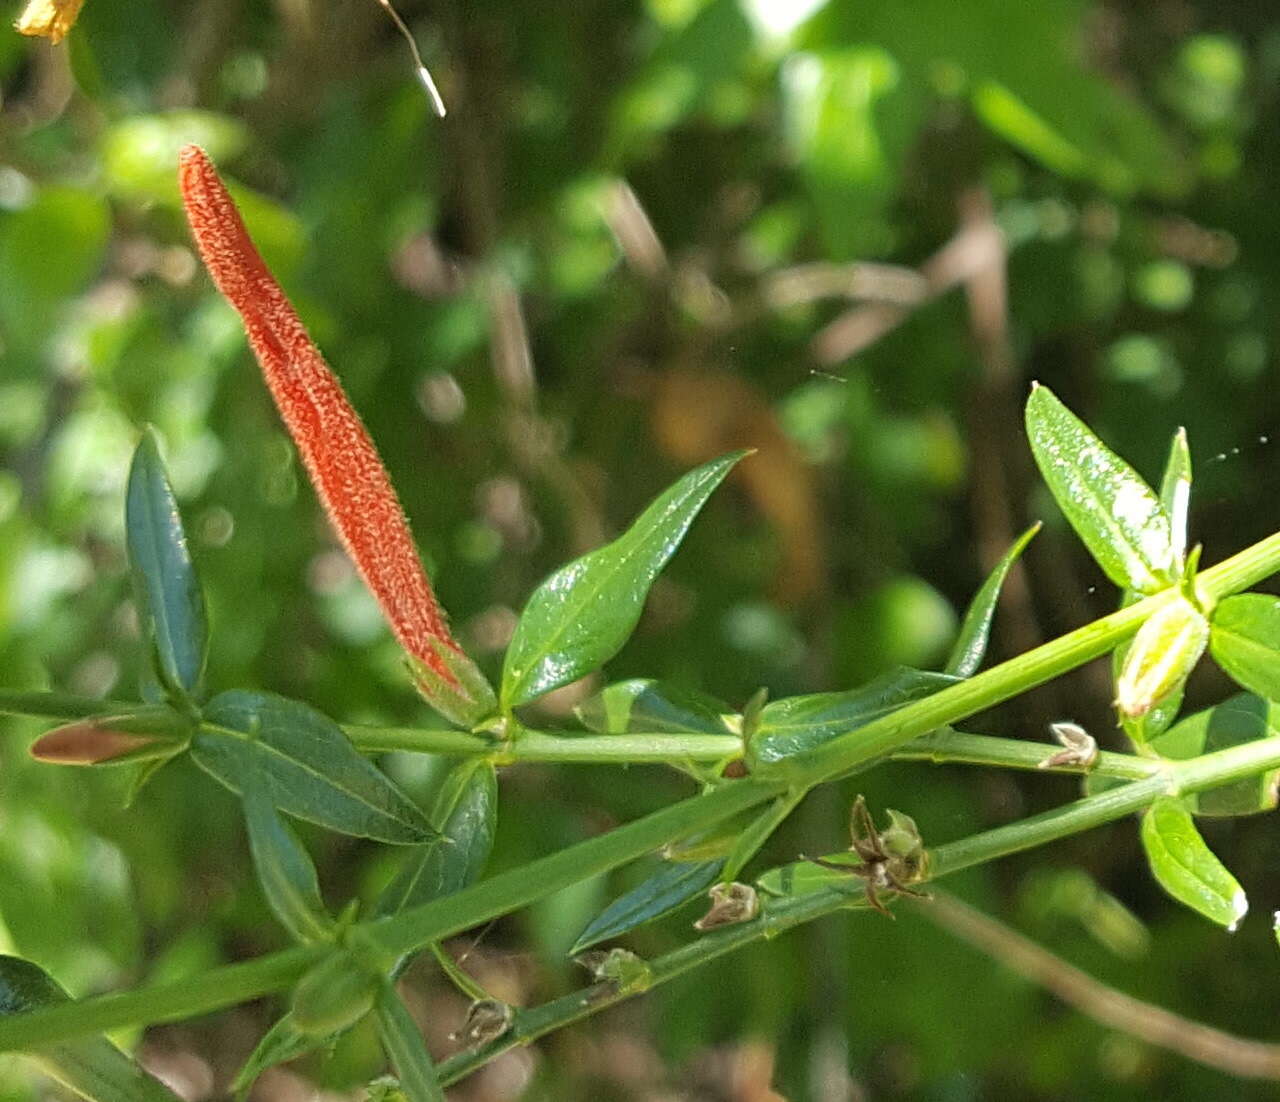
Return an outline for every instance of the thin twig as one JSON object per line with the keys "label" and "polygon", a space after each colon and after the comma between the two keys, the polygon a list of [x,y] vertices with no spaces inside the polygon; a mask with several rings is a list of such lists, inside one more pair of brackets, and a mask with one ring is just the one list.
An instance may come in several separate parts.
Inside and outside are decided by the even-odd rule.
{"label": "thin twig", "polygon": [[433,109],[438,118],[446,117],[446,106],[435,82],[424,62],[414,36],[402,18],[389,0],[377,0],[387,13],[407,43],[414,61],[417,75],[427,93]]}
{"label": "thin twig", "polygon": [[968,906],[952,895],[935,891],[930,902],[908,901],[917,911],[937,924],[1101,1024],[1241,1078],[1280,1079],[1280,1045],[1238,1037],[1125,994],[1103,984],[1001,922]]}

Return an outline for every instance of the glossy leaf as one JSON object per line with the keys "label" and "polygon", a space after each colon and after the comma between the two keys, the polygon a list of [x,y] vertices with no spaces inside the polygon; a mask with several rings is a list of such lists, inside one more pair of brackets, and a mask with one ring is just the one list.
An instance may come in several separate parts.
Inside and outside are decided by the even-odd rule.
{"label": "glossy leaf", "polygon": [[339,832],[399,844],[421,843],[435,834],[425,816],[404,793],[354,749],[340,728],[325,716],[304,704],[271,694],[235,690],[218,695],[204,708],[204,725],[192,741],[191,756],[204,769],[231,790],[241,794],[247,785],[263,785],[275,806],[286,813]]}
{"label": "glossy leaf", "polygon": [[765,705],[748,747],[748,757],[754,763],[771,763],[812,749],[838,736],[862,726],[909,703],[926,697],[961,680],[950,675],[899,667],[859,688],[847,691],[793,697]]}
{"label": "glossy leaf", "polygon": [[1109,578],[1122,587],[1150,594],[1174,582],[1176,571],[1170,518],[1154,492],[1129,465],[1111,451],[1044,386],[1035,386],[1026,406],[1026,427],[1036,462],[1061,510]]}
{"label": "glossy leaf", "polygon": [[460,890],[475,880],[483,870],[492,847],[497,815],[497,787],[494,766],[486,760],[459,761],[445,777],[432,812],[431,823],[440,832],[436,838],[420,846],[407,857],[399,872],[380,896],[375,911],[377,917],[387,916]]}
{"label": "glossy leaf", "polygon": [[506,656],[501,695],[504,708],[517,707],[599,668],[619,651],[634,630],[652,582],[677,549],[705,501],[746,452],[735,452],[691,471],[660,495],[619,539],[564,566],[542,583],[531,597],[519,621]]}
{"label": "glossy leaf", "polygon": [[575,713],[587,729],[607,734],[619,734],[633,732],[666,733],[732,733],[724,717],[731,709],[711,697],[654,679],[633,679],[610,685],[575,708]]}
{"label": "glossy leaf", "polygon": [[165,688],[192,697],[198,697],[206,661],[207,629],[204,599],[190,554],[177,505],[164,469],[153,432],[145,431],[135,452],[128,479],[126,503],[126,537],[140,624],[144,638],[153,649],[159,675]]}
{"label": "glossy leaf", "polygon": [[377,1029],[384,1049],[398,1077],[400,1090],[409,1102],[444,1102],[445,1096],[422,1033],[393,987],[388,984],[381,990],[376,1006]]}
{"label": "glossy leaf", "polygon": [[251,851],[259,882],[269,906],[281,923],[296,940],[304,943],[327,939],[332,933],[334,924],[322,901],[315,867],[306,851],[292,830],[277,813],[269,798],[260,787],[250,787],[243,798]]}
{"label": "glossy leaf", "polygon": [[[104,1037],[84,1037],[24,1054],[47,1075],[91,1102],[180,1102],[177,1096]],[[14,956],[0,956],[0,1017],[69,1002],[69,996],[54,979],[32,962]]]}
{"label": "glossy leaf", "polygon": [[1280,700],[1280,597],[1254,593],[1246,593],[1225,598],[1217,605],[1212,614],[1210,646],[1212,656],[1219,666],[1241,686],[1270,700]]}
{"label": "glossy leaf", "polygon": [[1233,931],[1248,910],[1246,895],[1236,880],[1212,852],[1201,837],[1187,808],[1175,797],[1160,797],[1142,816],[1141,837],[1153,874],[1162,887],[1174,898],[1213,921]]}
{"label": "glossy leaf", "polygon": [[1169,518],[1175,569],[1180,569],[1185,557],[1192,471],[1186,428],[1179,428],[1172,439],[1159,490],[1159,499]]}
{"label": "glossy leaf", "polygon": [[723,859],[696,863],[668,862],[656,873],[635,888],[616,899],[588,924],[569,951],[572,955],[608,939],[617,937],[666,914],[704,892],[717,878],[724,864]]}
{"label": "glossy leaf", "polygon": [[944,669],[945,673],[963,678],[971,677],[979,668],[986,652],[992,623],[1002,588],[1010,570],[1030,541],[1042,527],[1037,521],[1018,537],[988,575],[965,613],[958,636]]}
{"label": "glossy leaf", "polygon": [[[1173,760],[1185,760],[1280,734],[1280,707],[1252,694],[1239,694],[1214,707],[1190,715],[1150,742],[1149,749],[1161,757]],[[1280,768],[1185,797],[1184,801],[1195,814],[1203,816],[1237,816],[1272,810],[1277,806],[1277,785],[1280,781]]]}

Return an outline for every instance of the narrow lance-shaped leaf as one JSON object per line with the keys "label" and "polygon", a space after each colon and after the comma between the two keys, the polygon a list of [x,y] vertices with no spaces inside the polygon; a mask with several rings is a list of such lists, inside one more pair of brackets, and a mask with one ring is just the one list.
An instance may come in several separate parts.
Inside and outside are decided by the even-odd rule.
{"label": "narrow lance-shaped leaf", "polygon": [[422,1034],[392,985],[388,984],[381,991],[376,1006],[378,1032],[385,1051],[398,1077],[400,1088],[408,1102],[444,1102],[445,1096]]}
{"label": "narrow lance-shaped leaf", "polygon": [[1054,396],[1047,387],[1036,385],[1026,406],[1026,427],[1036,462],[1061,510],[1108,577],[1121,587],[1150,594],[1176,581],[1176,567],[1170,518],[1154,492],[1126,462],[1108,449],[1096,435]]}
{"label": "narrow lance-shaped leaf", "polygon": [[[90,1102],[181,1102],[177,1096],[104,1037],[86,1037],[61,1043],[24,1054],[46,1074]],[[27,1012],[68,1002],[69,996],[56,981],[34,963],[13,956],[0,956],[0,1017]]]}
{"label": "narrow lance-shaped leaf", "polygon": [[342,833],[402,844],[423,842],[435,834],[425,816],[407,796],[352,746],[341,729],[330,719],[304,704],[271,694],[235,690],[218,695],[203,710],[204,725],[192,741],[191,754],[196,763],[231,790],[241,794],[249,786],[263,786],[276,807],[286,813]]}
{"label": "narrow lance-shaped leaf", "polygon": [[484,760],[460,761],[445,777],[432,810],[431,821],[440,835],[412,852],[380,897],[375,908],[375,917],[383,917],[455,892],[472,883],[482,872],[492,847],[497,815],[497,795],[496,774],[492,763]]}
{"label": "narrow lance-shaped leaf", "polygon": [[1224,598],[1214,609],[1211,622],[1210,648],[1212,657],[1225,672],[1241,686],[1270,700],[1280,700],[1280,597],[1254,593],[1246,593]]}
{"label": "narrow lance-shaped leaf", "polygon": [[1174,797],[1160,797],[1145,813],[1142,820],[1141,839],[1155,878],[1172,897],[1233,932],[1248,909],[1247,898],[1237,881],[1212,852],[1201,837],[1187,808]]}
{"label": "narrow lance-shaped leaf", "polygon": [[724,864],[723,859],[694,863],[668,862],[656,873],[608,905],[583,931],[570,950],[571,956],[605,940],[612,939],[665,915],[702,893],[717,879]]}
{"label": "narrow lance-shaped leaf", "polygon": [[1175,570],[1180,570],[1186,553],[1190,493],[1192,482],[1192,469],[1186,428],[1179,428],[1172,439],[1159,490],[1159,499],[1170,520],[1171,542]]}
{"label": "narrow lance-shaped leaf", "polygon": [[145,431],[135,452],[128,479],[126,502],[126,537],[142,636],[153,649],[157,670],[166,691],[198,698],[206,660],[207,631],[204,599],[190,555],[177,504],[163,467],[153,432]]}
{"label": "narrow lance-shaped leaf", "polygon": [[501,694],[504,708],[523,705],[600,667],[620,650],[638,623],[651,584],[678,547],[708,497],[746,452],[736,452],[692,470],[656,499],[621,537],[557,570],[536,589],[523,612],[506,655]]}
{"label": "narrow lance-shaped leaf", "polygon": [[1003,585],[1012,567],[1028,544],[1041,528],[1040,522],[1036,522],[1020,535],[1005,553],[986,578],[967,610],[961,624],[959,634],[944,668],[945,673],[963,678],[971,677],[979,668],[986,652],[992,623]]}
{"label": "narrow lance-shaped leaf", "polygon": [[793,697],[767,704],[761,712],[748,746],[748,760],[754,764],[768,764],[811,749],[908,704],[956,683],[960,679],[948,675],[900,667],[854,690]]}
{"label": "narrow lance-shaped leaf", "polygon": [[575,713],[586,728],[605,734],[618,734],[632,732],[665,733],[732,733],[724,718],[730,711],[728,706],[706,695],[652,679],[632,679],[610,685],[574,708]]}
{"label": "narrow lance-shaped leaf", "polygon": [[281,923],[296,940],[305,943],[328,939],[335,925],[322,902],[315,867],[298,838],[277,813],[268,795],[261,786],[250,786],[243,797],[250,846],[256,872],[268,905]]}

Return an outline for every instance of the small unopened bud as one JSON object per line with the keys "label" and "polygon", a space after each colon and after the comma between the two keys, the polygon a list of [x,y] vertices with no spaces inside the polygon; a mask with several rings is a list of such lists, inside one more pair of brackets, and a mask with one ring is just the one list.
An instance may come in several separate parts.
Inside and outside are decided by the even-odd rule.
{"label": "small unopened bud", "polygon": [[1161,608],[1145,621],[1134,638],[1117,681],[1116,705],[1123,716],[1132,717],[1142,716],[1182,684],[1205,650],[1210,634],[1209,621],[1197,607],[1184,597],[1179,597]]}
{"label": "small unopened bud", "polygon": [[719,926],[742,923],[754,919],[759,911],[759,901],[755,889],[742,883],[715,884],[708,892],[713,904],[708,912],[693,925],[696,930],[703,932]]}
{"label": "small unopened bud", "polygon": [[645,990],[651,985],[652,975],[648,963],[631,951],[621,948],[607,950],[590,950],[574,958],[575,962],[588,970],[596,982],[609,984],[616,993],[636,994]]}
{"label": "small unopened bud", "polygon": [[1038,763],[1038,768],[1047,769],[1068,766],[1076,766],[1087,770],[1097,762],[1099,752],[1096,740],[1082,727],[1072,722],[1063,721],[1050,724],[1050,730],[1063,748]]}
{"label": "small unopened bud", "polygon": [[514,1012],[508,1004],[492,999],[484,999],[472,1003],[462,1027],[452,1038],[460,1040],[468,1046],[479,1046],[494,1040],[506,1033],[513,1023]]}

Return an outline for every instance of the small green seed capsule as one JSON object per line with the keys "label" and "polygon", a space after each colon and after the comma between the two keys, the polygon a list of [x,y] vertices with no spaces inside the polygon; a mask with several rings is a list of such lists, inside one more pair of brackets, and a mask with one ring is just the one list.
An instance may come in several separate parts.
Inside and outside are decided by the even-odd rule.
{"label": "small green seed capsule", "polygon": [[1180,597],[1161,608],[1144,622],[1134,638],[1117,681],[1116,706],[1125,717],[1136,717],[1143,715],[1172,692],[1186,679],[1206,648],[1210,632],[1208,619],[1193,603]]}
{"label": "small green seed capsule", "polygon": [[310,1036],[329,1036],[347,1029],[361,1019],[373,1006],[380,983],[379,977],[373,974],[350,952],[340,952],[324,959],[303,976],[294,991],[291,1012],[294,1023],[299,1031]]}

